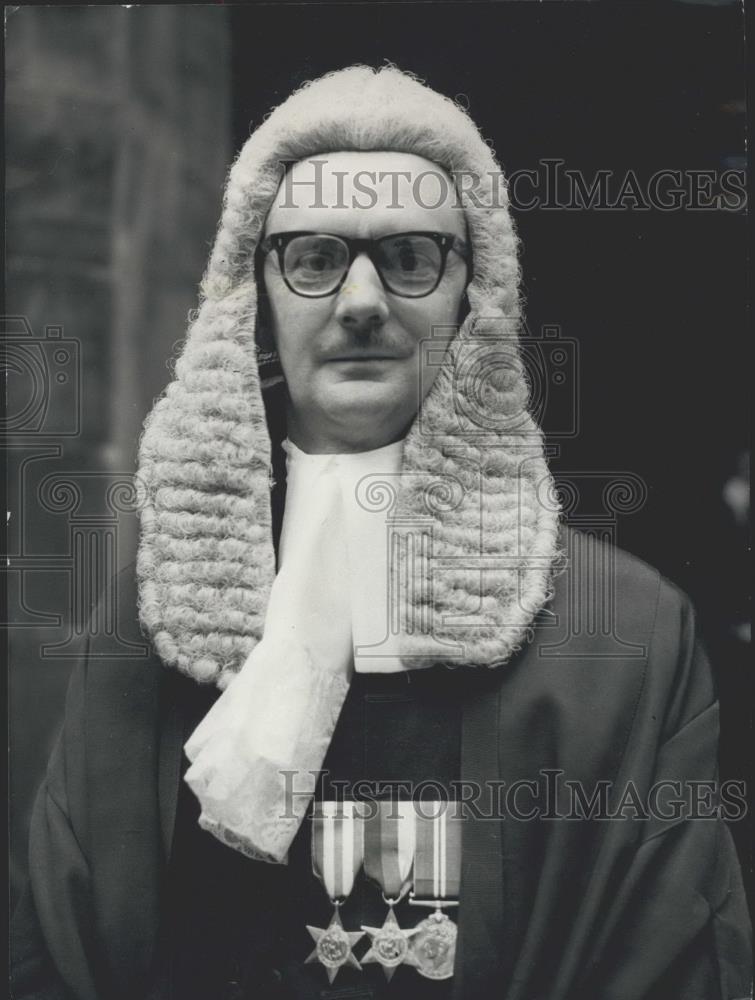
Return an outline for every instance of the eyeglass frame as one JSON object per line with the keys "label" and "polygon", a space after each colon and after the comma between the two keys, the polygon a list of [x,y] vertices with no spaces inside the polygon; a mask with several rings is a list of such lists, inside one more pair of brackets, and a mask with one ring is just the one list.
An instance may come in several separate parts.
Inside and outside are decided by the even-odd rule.
{"label": "eyeglass frame", "polygon": [[[468,243],[453,234],[433,231],[411,231],[395,233],[389,233],[377,238],[354,238],[332,233],[310,230],[298,230],[267,235],[259,244],[259,252],[265,256],[273,250],[277,253],[281,275],[286,285],[292,293],[307,298],[324,298],[337,294],[344,284],[355,259],[361,253],[366,253],[377,273],[383,286],[389,293],[403,298],[418,299],[426,297],[436,291],[445,274],[449,253],[454,249],[464,261],[471,272],[471,257]],[[441,254],[440,265],[435,283],[429,290],[413,295],[393,290],[383,274],[381,267],[373,257],[374,249],[381,241],[410,236],[421,236],[429,238],[435,242]],[[316,236],[331,237],[339,240],[346,245],[349,255],[342,277],[332,291],[309,294],[298,290],[292,286],[286,274],[284,256],[287,245],[295,238],[303,236]]]}

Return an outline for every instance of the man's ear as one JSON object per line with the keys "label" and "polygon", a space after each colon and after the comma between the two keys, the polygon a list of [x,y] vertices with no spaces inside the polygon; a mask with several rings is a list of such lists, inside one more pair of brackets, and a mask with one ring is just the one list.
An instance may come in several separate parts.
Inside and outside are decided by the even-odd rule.
{"label": "man's ear", "polygon": [[274,334],[271,309],[262,274],[261,266],[256,261],[255,268],[255,274],[257,293],[257,309],[255,327],[255,344],[257,351],[258,367],[262,389],[283,380],[283,373],[279,358]]}
{"label": "man's ear", "polygon": [[260,351],[268,353],[277,351],[273,327],[272,314],[264,276],[264,256],[257,250],[254,260],[254,274],[257,297],[257,310],[255,334],[256,343]]}
{"label": "man's ear", "polygon": [[460,328],[468,315],[471,309],[466,290],[465,290],[460,302],[457,318],[457,324]]}
{"label": "man's ear", "polygon": [[255,331],[255,342],[260,352],[268,353],[276,352],[276,346],[269,300],[265,291],[258,283],[257,302],[257,309]]}

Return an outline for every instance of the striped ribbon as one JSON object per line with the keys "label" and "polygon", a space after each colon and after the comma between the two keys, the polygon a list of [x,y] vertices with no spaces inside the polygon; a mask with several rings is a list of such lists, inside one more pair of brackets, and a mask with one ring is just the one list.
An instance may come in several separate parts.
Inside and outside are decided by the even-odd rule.
{"label": "striped ribbon", "polygon": [[415,836],[415,813],[411,802],[381,801],[370,803],[371,815],[367,815],[364,822],[364,866],[366,874],[380,886],[387,899],[398,900],[404,895],[410,884],[410,876],[414,854]]}
{"label": "striped ribbon", "polygon": [[361,803],[336,801],[315,802],[312,824],[312,862],[314,873],[322,882],[332,901],[345,899],[351,893],[356,875],[363,862],[363,823]]}
{"label": "striped ribbon", "polygon": [[460,887],[462,821],[454,802],[419,802],[415,804],[416,813],[415,822],[416,839],[414,865],[414,899],[430,900],[458,899]]}

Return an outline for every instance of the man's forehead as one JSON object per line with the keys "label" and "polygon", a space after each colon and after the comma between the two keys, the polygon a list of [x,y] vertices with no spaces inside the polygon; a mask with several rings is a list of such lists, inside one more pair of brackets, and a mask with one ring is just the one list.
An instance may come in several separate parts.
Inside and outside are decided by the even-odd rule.
{"label": "man's forehead", "polygon": [[375,236],[390,232],[420,230],[449,232],[464,238],[466,234],[465,218],[452,178],[442,167],[419,155],[389,151],[343,151],[306,158],[288,167],[267,218],[266,233],[302,230],[326,231],[355,236]]}

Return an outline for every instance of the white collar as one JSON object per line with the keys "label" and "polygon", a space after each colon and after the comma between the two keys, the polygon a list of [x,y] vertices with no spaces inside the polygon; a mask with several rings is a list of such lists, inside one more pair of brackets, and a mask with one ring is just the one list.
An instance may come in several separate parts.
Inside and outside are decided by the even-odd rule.
{"label": "white collar", "polygon": [[[287,440],[287,494],[279,549],[280,565],[269,596],[263,635],[239,672],[190,737],[185,749],[192,764],[185,777],[203,806],[199,824],[226,843],[251,857],[283,862],[312,793],[354,672],[403,672],[396,630],[389,625],[397,616],[389,614],[396,580],[388,567],[391,498],[399,495],[403,441],[358,454],[307,454]],[[293,802],[283,773],[295,774],[297,800]]]}
{"label": "white collar", "polygon": [[392,465],[402,457],[405,438],[378,448],[365,451],[346,453],[309,453],[302,450],[287,437],[281,444],[287,455],[287,468],[293,462],[306,463],[317,465],[326,465],[332,461],[342,465],[368,466],[374,464],[378,466],[377,471],[386,464]]}

